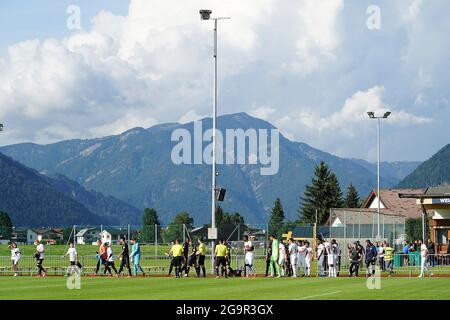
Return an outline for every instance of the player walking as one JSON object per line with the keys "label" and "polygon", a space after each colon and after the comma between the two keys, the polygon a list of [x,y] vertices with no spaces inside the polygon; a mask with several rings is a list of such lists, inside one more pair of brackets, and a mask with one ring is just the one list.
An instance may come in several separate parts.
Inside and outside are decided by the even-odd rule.
{"label": "player walking", "polygon": [[77,252],[74,246],[74,243],[70,242],[68,250],[63,257],[64,258],[65,256],[69,256],[69,260],[70,264],[67,269],[66,274],[68,276],[73,273],[76,272],[77,272],[76,266],[77,260]]}
{"label": "player walking", "polygon": [[244,268],[244,274],[247,278],[251,275],[255,277],[256,276],[255,271],[253,266],[254,260],[254,256],[253,251],[254,253],[254,247],[252,241],[250,241],[248,236],[246,234],[244,237],[244,255],[245,255],[244,259],[245,263]]}
{"label": "player walking", "polygon": [[120,245],[122,246],[122,250],[119,256],[120,261],[121,261],[119,269],[119,275],[121,274],[125,266],[127,268],[128,272],[128,278],[132,277],[131,276],[130,259],[129,248],[127,243],[124,237],[120,237]]}
{"label": "player walking", "polygon": [[[105,243],[105,244],[107,248],[107,259],[106,264],[108,268],[107,269],[111,276],[112,276],[111,268],[113,270],[114,270],[116,278],[117,276],[118,278],[118,274],[115,264],[113,251],[109,243]],[[105,274],[106,272],[106,267],[105,269]]]}
{"label": "player walking", "polygon": [[281,277],[281,272],[279,262],[278,264],[279,258],[279,242],[277,238],[273,233],[269,238],[272,244],[271,256],[270,261],[270,276],[268,277],[272,278],[276,276],[277,278]]}
{"label": "player walking", "polygon": [[43,265],[45,249],[44,245],[38,240],[36,239],[34,243],[36,246],[36,248],[35,257],[37,261],[38,275],[38,276],[45,277],[47,274],[47,269],[44,268]]}
{"label": "player walking", "polygon": [[11,251],[11,255],[12,267],[14,273],[14,277],[18,276],[19,275],[18,270],[18,266],[21,256],[20,250],[15,242],[12,242],[9,247]]}
{"label": "player walking", "polygon": [[367,277],[369,277],[375,273],[375,265],[378,253],[378,252],[376,248],[370,240],[366,240],[367,245],[366,247],[365,256],[365,260],[367,272]]}
{"label": "player walking", "polygon": [[292,277],[297,277],[297,273],[298,253],[298,248],[293,238],[290,238],[288,241],[289,246],[288,248],[290,259],[291,268],[292,272]]}
{"label": "player walking", "polygon": [[137,240],[135,237],[131,242],[132,242],[132,251],[130,257],[132,259],[133,265],[133,274],[136,278],[138,270],[140,270],[142,273],[143,277],[145,277],[145,273],[143,269],[140,264],[140,255],[141,257],[140,245]]}

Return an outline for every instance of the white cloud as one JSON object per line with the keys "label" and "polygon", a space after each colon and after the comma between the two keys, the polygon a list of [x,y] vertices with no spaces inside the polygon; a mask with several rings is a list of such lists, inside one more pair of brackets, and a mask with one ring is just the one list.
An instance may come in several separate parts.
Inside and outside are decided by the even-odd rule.
{"label": "white cloud", "polygon": [[[450,4],[442,0],[431,6],[425,6],[423,1],[413,0],[398,2],[380,1],[383,23],[380,32],[370,32],[366,26],[366,5],[360,1],[348,2],[341,0],[223,0],[131,0],[128,14],[121,16],[103,10],[93,18],[90,25],[83,20],[84,29],[62,39],[41,39],[12,43],[6,56],[0,58],[0,119],[8,129],[2,133],[2,144],[29,141],[43,143],[69,138],[79,138],[118,133],[135,126],[147,127],[156,123],[194,120],[210,114],[212,99],[213,62],[212,55],[212,21],[199,21],[199,8],[212,8],[214,15],[231,16],[231,20],[221,21],[219,27],[219,114],[244,111],[274,123],[290,138],[306,142],[324,150],[354,157],[366,157],[368,152],[359,147],[373,132],[366,115],[369,107],[378,113],[388,108],[393,112],[386,128],[403,128],[392,132],[392,141],[403,136],[419,139],[428,131],[447,130],[443,120],[450,116],[448,85],[450,81],[449,67],[450,43],[448,39],[450,20],[442,18],[442,12],[447,12]],[[390,155],[405,157],[421,152],[392,148]],[[436,138],[426,146],[431,150],[444,143]]]}
{"label": "white cloud", "polygon": [[181,117],[178,121],[178,122],[182,123],[186,123],[199,120],[205,118],[209,116],[207,115],[198,115],[195,110],[189,110],[188,112]]}
{"label": "white cloud", "polygon": [[270,115],[274,114],[276,110],[273,108],[263,106],[253,110],[249,111],[249,114],[257,118],[259,118],[265,120],[269,120]]}
{"label": "white cloud", "polygon": [[431,122],[431,119],[415,115],[388,105],[382,99],[385,89],[381,86],[376,86],[364,91],[359,91],[353,94],[350,98],[346,99],[341,109],[328,116],[322,116],[316,113],[311,112],[300,112],[298,119],[302,125],[312,130],[321,131],[327,130],[332,131],[339,130],[341,134],[353,137],[361,131],[368,117],[367,112],[372,111],[377,116],[381,116],[388,111],[392,112],[388,122],[389,124],[399,126],[406,126],[422,124]]}
{"label": "white cloud", "polygon": [[299,28],[303,31],[296,43],[297,51],[297,59],[290,65],[294,70],[303,74],[308,74],[322,66],[322,64],[331,62],[335,59],[334,50],[339,46],[339,34],[337,30],[337,18],[344,5],[344,0],[306,0],[301,2],[301,6],[298,11],[299,17]]}

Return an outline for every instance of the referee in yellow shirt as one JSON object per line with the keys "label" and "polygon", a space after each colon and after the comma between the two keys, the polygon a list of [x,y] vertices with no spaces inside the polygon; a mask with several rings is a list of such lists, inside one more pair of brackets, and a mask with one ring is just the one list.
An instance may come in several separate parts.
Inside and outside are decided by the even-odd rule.
{"label": "referee in yellow shirt", "polygon": [[222,266],[222,274],[225,274],[225,278],[227,278],[226,261],[226,257],[228,248],[227,247],[224,243],[224,239],[220,239],[219,243],[215,248],[215,269],[216,279],[219,278],[219,266]]}
{"label": "referee in yellow shirt", "polygon": [[176,278],[180,278],[181,266],[182,265],[184,256],[183,255],[183,248],[181,244],[179,239],[176,239],[174,244],[171,249],[168,256],[172,256],[175,269],[175,272]]}
{"label": "referee in yellow shirt", "polygon": [[205,262],[206,250],[206,246],[205,246],[203,237],[198,240],[199,245],[198,248],[196,255],[197,253],[198,257],[198,263],[196,267],[197,277],[200,277],[200,267],[202,270],[203,276],[205,279],[206,275]]}

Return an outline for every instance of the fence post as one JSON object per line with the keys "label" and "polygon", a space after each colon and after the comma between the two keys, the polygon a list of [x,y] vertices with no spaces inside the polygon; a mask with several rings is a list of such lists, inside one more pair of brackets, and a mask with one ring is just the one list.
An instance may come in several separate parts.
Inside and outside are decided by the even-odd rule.
{"label": "fence post", "polygon": [[[236,271],[238,267],[239,254],[238,256],[238,250],[236,250],[236,263],[235,267]],[[239,246],[240,237],[241,239],[240,234],[240,222],[238,225],[238,239],[237,243]]]}
{"label": "fence post", "polygon": [[157,249],[158,245],[157,236],[158,238],[157,224],[154,225],[155,229],[155,260],[157,257]]}
{"label": "fence post", "polygon": [[128,224],[127,227],[127,245],[131,244],[130,243],[130,224]]}
{"label": "fence post", "polygon": [[346,235],[347,237],[346,230],[346,224],[347,226],[346,221],[346,211],[344,211],[344,243],[346,243]]}

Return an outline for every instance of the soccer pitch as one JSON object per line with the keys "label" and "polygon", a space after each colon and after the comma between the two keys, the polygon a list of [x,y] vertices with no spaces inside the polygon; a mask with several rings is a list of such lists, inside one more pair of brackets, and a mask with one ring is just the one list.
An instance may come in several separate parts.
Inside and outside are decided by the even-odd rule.
{"label": "soccer pitch", "polygon": [[134,278],[87,277],[81,277],[81,288],[69,290],[66,285],[66,278],[62,277],[32,278],[34,277],[0,277],[0,300],[15,299],[23,300],[28,299],[67,300],[92,299],[134,299],[167,300],[247,300],[257,299],[266,300],[272,299],[279,300],[323,300],[327,299],[350,300],[427,300],[450,299],[450,278],[411,278],[405,277],[381,278],[381,288],[369,290],[366,285],[366,278],[282,278],[278,279],[260,278],[251,279],[241,278],[218,279],[210,278],[203,279],[191,278],[180,279],[160,277]]}

